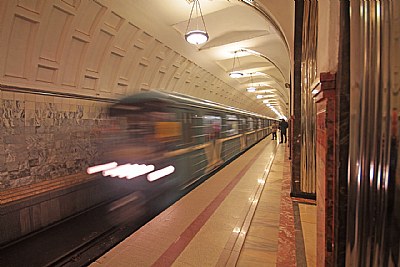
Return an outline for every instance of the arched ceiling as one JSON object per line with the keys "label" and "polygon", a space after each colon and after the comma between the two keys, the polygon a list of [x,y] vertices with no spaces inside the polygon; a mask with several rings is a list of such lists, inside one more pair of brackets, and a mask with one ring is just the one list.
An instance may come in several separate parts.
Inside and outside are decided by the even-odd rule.
{"label": "arched ceiling", "polygon": [[[184,93],[252,111],[276,118],[280,117],[275,113],[288,116],[290,93],[287,87],[290,83],[291,52],[293,24],[293,0],[242,0],[199,0],[210,40],[199,46],[188,44],[184,39],[193,0],[10,0],[0,2],[1,27],[0,60],[1,84],[51,90],[63,90],[102,97],[121,97],[139,90],[156,88]],[[234,79],[228,75],[233,68],[235,51],[238,58],[235,62],[235,70],[244,73],[243,77]],[[245,89],[254,85],[258,91],[251,93]]]}
{"label": "arched ceiling", "polygon": [[[283,30],[276,28],[277,21],[271,16],[267,19],[267,7],[262,6],[262,1],[212,0],[200,0],[201,7],[207,31],[210,37],[209,41],[202,45],[191,45],[185,42],[183,37],[186,31],[190,12],[193,4],[193,0],[171,0],[167,1],[159,0],[148,1],[144,0],[135,0],[133,4],[143,15],[143,27],[147,27],[149,18],[162,26],[162,33],[152,26],[149,30],[156,31],[163,40],[192,60],[249,98],[250,102],[256,101],[257,106],[267,100],[281,114],[287,116],[289,100],[289,90],[286,86],[290,84],[290,53],[287,41],[282,38]],[[245,74],[242,78],[232,79],[228,75],[232,70],[235,51],[244,51],[236,54],[240,60],[235,62],[235,69]],[[286,11],[285,17],[292,17],[293,6],[288,5]],[[253,85],[258,89],[253,93],[248,93],[246,88]],[[275,118],[276,114],[270,112],[268,108],[264,108],[268,115]],[[275,3],[279,6],[285,5],[285,1]],[[257,100],[257,95],[265,97]],[[171,28],[177,32],[172,32],[171,29],[165,30],[165,28]],[[189,27],[189,31],[193,24],[193,19]],[[202,26],[200,21],[198,26]]]}

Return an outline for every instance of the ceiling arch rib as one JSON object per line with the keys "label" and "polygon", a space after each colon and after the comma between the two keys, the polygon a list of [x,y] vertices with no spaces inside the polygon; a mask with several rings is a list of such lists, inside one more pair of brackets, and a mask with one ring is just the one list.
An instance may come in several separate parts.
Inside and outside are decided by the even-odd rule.
{"label": "ceiling arch rib", "polygon": [[265,31],[238,31],[234,30],[234,31],[224,33],[223,35],[219,36],[216,37],[209,41],[199,48],[200,51],[208,49],[234,43],[237,42],[244,41],[255,38],[264,37],[269,33]]}

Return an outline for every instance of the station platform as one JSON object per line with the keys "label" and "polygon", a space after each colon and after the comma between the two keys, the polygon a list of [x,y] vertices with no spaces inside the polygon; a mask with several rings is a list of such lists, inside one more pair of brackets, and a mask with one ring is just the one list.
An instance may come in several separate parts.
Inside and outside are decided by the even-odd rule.
{"label": "station platform", "polygon": [[290,198],[290,163],[288,157],[289,149],[286,144],[271,140],[268,136],[188,194],[182,198],[90,265],[91,267],[106,266],[286,266],[316,266],[316,208],[315,203]]}

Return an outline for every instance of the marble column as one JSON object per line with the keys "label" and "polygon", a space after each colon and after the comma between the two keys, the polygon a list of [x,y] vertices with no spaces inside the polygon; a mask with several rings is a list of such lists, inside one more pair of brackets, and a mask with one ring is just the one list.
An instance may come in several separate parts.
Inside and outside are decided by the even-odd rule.
{"label": "marble column", "polygon": [[348,182],[347,178],[348,172],[349,143],[350,121],[350,0],[340,0],[340,23],[339,46],[338,71],[336,77],[336,111],[337,116],[336,131],[337,142],[336,143],[336,154],[337,170],[335,182],[335,225],[334,232],[335,230],[334,247],[335,255],[334,266],[341,267],[345,266],[346,253],[347,217],[347,208]]}
{"label": "marble column", "polygon": [[336,140],[335,135],[336,113],[335,96],[336,94],[335,89],[336,87],[335,74],[327,73],[320,73],[320,84],[316,89],[318,92],[313,96],[316,104],[316,137],[317,141],[316,148],[316,176],[317,212],[317,266],[334,266],[333,261],[334,218],[334,190],[335,192],[334,182],[336,174],[335,147]]}
{"label": "marble column", "polygon": [[291,123],[289,127],[290,135],[291,160],[291,173],[292,177],[291,190],[291,196],[300,196],[301,191],[300,188],[300,177],[301,169],[300,171],[301,153],[301,76],[302,43],[303,17],[303,12],[304,4],[303,0],[295,0],[295,26],[294,49],[294,74],[291,92],[292,116],[289,121]]}

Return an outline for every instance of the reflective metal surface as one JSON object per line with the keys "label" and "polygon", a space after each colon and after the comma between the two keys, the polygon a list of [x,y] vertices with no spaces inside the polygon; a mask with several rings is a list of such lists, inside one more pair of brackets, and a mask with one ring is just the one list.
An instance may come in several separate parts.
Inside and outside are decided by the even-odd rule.
{"label": "reflective metal surface", "polygon": [[399,119],[400,97],[398,92],[399,80],[400,48],[399,43],[399,1],[357,1],[350,1],[351,7],[351,108],[348,192],[348,208],[346,262],[346,266],[399,266],[399,245],[400,239],[399,230],[399,190],[400,186],[399,167]]}
{"label": "reflective metal surface", "polygon": [[302,192],[307,193],[315,194],[316,190],[316,184],[315,180],[316,166],[315,162],[316,150],[315,146],[316,142],[315,124],[316,110],[312,92],[312,86],[317,76],[316,56],[317,52],[317,43],[318,5],[317,1],[304,1],[303,28],[302,66],[302,83],[301,87],[302,103],[301,107],[302,111],[302,114],[307,115],[301,117],[301,171],[300,188]]}

